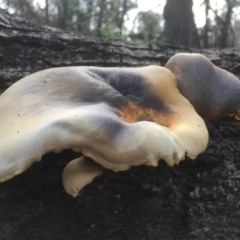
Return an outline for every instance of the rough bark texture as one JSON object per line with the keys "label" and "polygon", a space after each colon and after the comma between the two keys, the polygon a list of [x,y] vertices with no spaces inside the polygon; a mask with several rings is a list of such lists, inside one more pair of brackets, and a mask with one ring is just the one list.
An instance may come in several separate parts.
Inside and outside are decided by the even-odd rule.
{"label": "rough bark texture", "polygon": [[164,16],[165,24],[164,29],[163,36],[168,43],[174,45],[181,45],[191,47],[199,47],[199,38],[196,26],[194,20],[194,16],[192,8],[193,4],[193,0],[167,0],[164,9]]}
{"label": "rough bark texture", "polygon": [[[200,156],[195,161],[187,160],[170,169],[161,161],[158,168],[144,167],[133,168],[125,172],[114,173],[110,171],[106,172],[83,190],[81,195],[75,199],[69,196],[64,192],[61,181],[61,172],[68,161],[76,157],[75,153],[68,151],[58,154],[47,154],[42,161],[33,165],[29,170],[9,181],[0,184],[0,240],[29,240],[56,239],[60,240],[95,239],[159,239],[163,240],[196,239],[215,239],[236,240],[240,239],[240,150],[239,146],[240,128],[240,123],[224,121],[216,127],[210,127],[210,141],[207,151]],[[75,65],[120,66],[137,66],[153,64],[163,65],[174,53],[196,51],[185,48],[152,44],[148,46],[141,46],[119,41],[105,41],[76,35],[40,25],[0,12],[0,87],[1,91],[5,90],[9,85],[27,74],[51,67]],[[217,65],[239,75],[240,71],[240,57],[238,52],[232,49],[219,51],[201,51]]]}

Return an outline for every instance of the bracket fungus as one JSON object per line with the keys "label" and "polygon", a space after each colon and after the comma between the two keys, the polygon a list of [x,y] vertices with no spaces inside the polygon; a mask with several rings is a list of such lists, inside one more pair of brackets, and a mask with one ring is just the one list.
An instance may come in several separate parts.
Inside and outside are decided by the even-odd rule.
{"label": "bracket fungus", "polygon": [[[204,120],[212,120],[213,113],[211,109],[216,109],[219,117],[238,110],[235,86],[239,87],[234,76],[221,69],[216,67],[206,58],[200,55],[178,54],[169,60],[165,67],[153,66],[134,68],[67,67],[49,69],[32,74],[15,83],[0,96],[0,134],[1,138],[0,147],[0,181],[5,181],[24,171],[48,152],[60,152],[64,149],[71,149],[77,152],[81,152],[83,156],[68,163],[63,173],[63,184],[66,192],[73,196],[77,196],[78,192],[100,174],[105,167],[114,171],[124,171],[133,166],[145,165],[150,166],[156,166],[161,158],[170,166],[177,164],[187,156],[193,159],[206,149],[208,141],[208,132]],[[216,87],[219,83],[221,87],[229,86],[231,95],[226,99],[220,98],[221,94],[209,92],[209,85]],[[231,105],[236,99],[236,107]],[[210,104],[208,109],[205,103]]]}
{"label": "bracket fungus", "polygon": [[222,119],[230,114],[235,113],[232,115],[237,120],[239,119],[240,101],[240,82],[238,78],[229,72],[216,66],[206,57],[200,54],[179,53],[170,58],[165,67],[169,69],[175,76],[177,81],[177,85],[182,95],[186,97],[194,107],[198,113],[206,122],[213,123]]}

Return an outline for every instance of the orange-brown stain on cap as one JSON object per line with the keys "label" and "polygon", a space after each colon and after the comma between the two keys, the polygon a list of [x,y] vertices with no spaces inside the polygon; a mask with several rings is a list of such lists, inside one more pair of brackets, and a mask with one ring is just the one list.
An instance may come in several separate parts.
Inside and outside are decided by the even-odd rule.
{"label": "orange-brown stain on cap", "polygon": [[139,121],[151,121],[163,126],[168,127],[169,127],[174,124],[175,120],[175,116],[172,114],[167,114],[163,112],[161,112],[151,108],[146,108],[132,102],[129,102],[129,104],[121,109],[120,110],[120,115],[122,119],[123,120],[128,123],[133,123]]}

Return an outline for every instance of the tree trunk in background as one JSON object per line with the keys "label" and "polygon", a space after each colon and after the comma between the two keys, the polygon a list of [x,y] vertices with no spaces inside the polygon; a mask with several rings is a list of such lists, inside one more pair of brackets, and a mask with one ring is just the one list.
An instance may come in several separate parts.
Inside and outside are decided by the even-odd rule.
{"label": "tree trunk in background", "polygon": [[59,9],[60,13],[59,18],[59,27],[64,30],[68,29],[67,28],[68,16],[68,6],[69,8],[68,0],[61,0],[59,3],[60,7]]}
{"label": "tree trunk in background", "polygon": [[96,28],[97,33],[97,37],[101,37],[102,33],[101,35],[102,21],[104,14],[105,8],[105,4],[106,4],[105,0],[100,0],[100,1],[99,5],[98,5],[100,9],[99,10],[99,14],[97,24],[97,30]]}
{"label": "tree trunk in background", "polygon": [[121,35],[122,34],[124,19],[124,17],[127,11],[127,4],[128,0],[123,0],[121,8],[122,10],[119,15],[119,17],[117,23],[118,26],[120,30]]}
{"label": "tree trunk in background", "polygon": [[228,0],[226,1],[227,5],[227,10],[225,19],[222,24],[221,30],[220,45],[220,46],[218,47],[223,48],[227,47],[227,44],[228,32],[231,26],[231,21],[233,10],[234,5],[233,0]]}
{"label": "tree trunk in background", "polygon": [[[0,240],[52,240],[61,239],[65,240],[94,239],[115,240],[124,239],[169,240],[192,239],[196,240],[211,239],[238,240],[240,235],[240,150],[239,145],[240,123],[224,121],[217,128],[209,127],[210,135],[208,150],[195,160],[186,160],[173,168],[167,167],[164,162],[159,162],[158,168],[146,167],[138,167],[132,168],[128,171],[115,173],[106,170],[104,174],[96,179],[82,191],[81,195],[74,199],[64,192],[61,181],[61,174],[66,163],[70,160],[76,158],[76,153],[65,151],[60,154],[47,154],[41,162],[36,163],[26,172],[0,185]],[[25,75],[47,68],[74,65],[113,66],[140,66],[152,64],[164,65],[171,56],[178,52],[192,52],[197,50],[180,47],[151,44],[147,46],[135,45],[121,41],[106,41],[68,33],[52,28],[38,25],[23,19],[9,15],[0,11],[0,86],[1,92]],[[228,70],[240,76],[240,57],[239,52],[233,50],[211,51],[200,51],[210,58],[215,64]]]}
{"label": "tree trunk in background", "polygon": [[169,44],[176,45],[192,47],[199,48],[199,39],[196,26],[194,21],[194,17],[192,9],[193,4],[192,0],[167,0],[164,10],[165,27],[164,28],[163,37],[165,38],[165,42]]}
{"label": "tree trunk in background", "polygon": [[205,6],[205,24],[204,29],[203,44],[204,48],[209,48],[208,36],[209,30],[209,25],[210,21],[209,16],[210,5],[209,0],[204,0]]}
{"label": "tree trunk in background", "polygon": [[46,4],[45,9],[45,24],[47,25],[49,22],[49,4],[48,0],[45,0],[45,6]]}

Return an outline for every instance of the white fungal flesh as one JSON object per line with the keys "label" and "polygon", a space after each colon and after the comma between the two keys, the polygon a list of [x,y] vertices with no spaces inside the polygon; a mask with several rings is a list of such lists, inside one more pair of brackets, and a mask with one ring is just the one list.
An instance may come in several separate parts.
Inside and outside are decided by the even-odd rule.
{"label": "white fungal flesh", "polygon": [[[46,113],[36,119],[23,118],[13,122],[7,120],[5,126],[1,123],[5,130],[0,132],[2,137],[0,149],[0,171],[1,181],[5,181],[26,170],[34,161],[39,161],[44,154],[51,151],[56,152],[60,152],[64,149],[73,149],[74,151],[81,152],[106,168],[116,171],[128,170],[132,166],[146,165],[157,166],[158,159],[164,159],[169,166],[179,162],[185,155],[185,148],[177,136],[168,129],[151,122],[139,122],[130,124],[121,122],[119,118],[108,110],[109,107],[104,104],[96,104],[98,105],[85,106],[72,109],[55,109],[50,113]],[[121,125],[121,132],[110,139],[102,125],[102,122],[110,120]]]}
{"label": "white fungal flesh", "polygon": [[75,159],[68,163],[64,170],[62,175],[63,185],[66,192],[74,197],[76,197],[81,189],[85,186],[93,181],[93,179],[101,175],[102,171],[102,167],[98,164],[94,162],[94,161],[83,156],[82,157]]}
{"label": "white fungal flesh", "polygon": [[[172,94],[178,94],[185,108],[186,116],[168,128],[149,121],[143,121],[132,123],[126,123],[116,114],[114,109],[104,103],[88,104],[76,104],[66,101],[54,102],[59,99],[64,99],[68,97],[63,91],[57,96],[51,96],[43,93],[38,95],[38,87],[34,86],[34,79],[41,79],[45,73],[40,72],[29,76],[16,83],[0,96],[0,182],[6,181],[14,176],[23,172],[34,162],[41,160],[42,156],[48,152],[60,152],[64,149],[71,149],[93,159],[95,163],[87,164],[87,160],[83,157],[67,165],[63,175],[63,181],[66,191],[75,197],[79,190],[100,174],[99,164],[105,168],[115,171],[124,171],[133,166],[145,165],[154,167],[158,165],[158,161],[162,159],[170,166],[177,164],[185,158],[185,153],[193,159],[207,148],[208,134],[204,121],[197,114],[191,104],[177,91]],[[70,68],[71,72],[75,69],[79,72],[79,68]],[[111,130],[112,125],[117,126],[112,132]],[[79,78],[85,76],[79,74]],[[82,175],[77,179],[78,174]]]}

